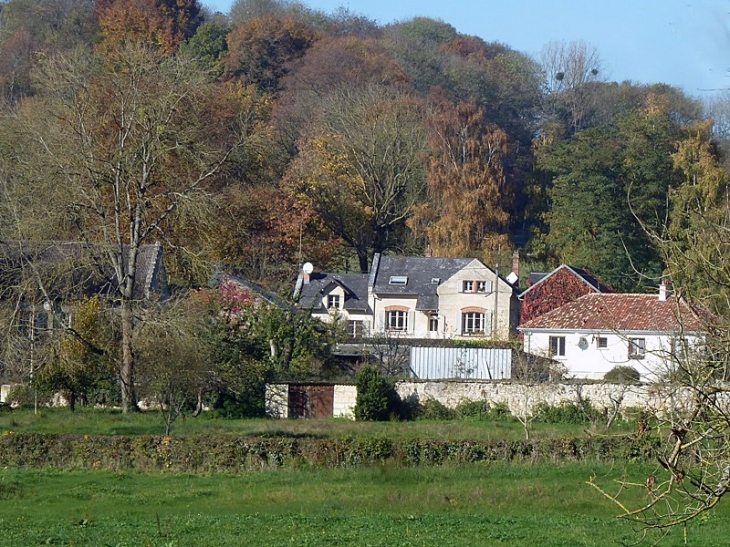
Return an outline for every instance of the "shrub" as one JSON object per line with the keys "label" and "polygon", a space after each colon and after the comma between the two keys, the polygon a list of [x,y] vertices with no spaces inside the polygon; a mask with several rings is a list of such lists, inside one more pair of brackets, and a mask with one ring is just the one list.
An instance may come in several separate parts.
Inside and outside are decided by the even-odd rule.
{"label": "shrub", "polygon": [[392,382],[381,374],[377,366],[368,365],[361,368],[356,377],[357,394],[354,412],[357,420],[372,421],[380,421],[389,419],[393,387]]}
{"label": "shrub", "polygon": [[515,421],[515,419],[506,403],[499,403],[495,403],[489,407],[486,419],[490,421],[501,422],[510,422]]}
{"label": "shrub", "polygon": [[543,423],[581,425],[587,425],[603,419],[605,413],[597,409],[586,399],[576,403],[565,403],[558,406],[550,406],[544,403],[537,404],[534,414],[535,421]]}
{"label": "shrub", "polygon": [[457,413],[455,410],[448,407],[436,399],[428,399],[421,404],[418,414],[418,419],[429,420],[452,420],[457,418]]}
{"label": "shrub", "polygon": [[486,401],[477,401],[469,399],[462,399],[456,407],[455,412],[458,418],[471,418],[484,419],[488,414],[490,409]]}
{"label": "shrub", "polygon": [[640,380],[640,373],[634,368],[630,366],[619,365],[614,367],[604,375],[604,380],[608,382],[621,383],[638,383]]}

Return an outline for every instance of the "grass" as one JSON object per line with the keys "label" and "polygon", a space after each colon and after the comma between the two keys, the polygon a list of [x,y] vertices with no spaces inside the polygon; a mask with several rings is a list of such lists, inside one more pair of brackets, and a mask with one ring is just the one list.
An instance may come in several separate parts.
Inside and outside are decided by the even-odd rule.
{"label": "grass", "polygon": [[[626,469],[573,463],[560,465],[479,465],[424,468],[368,467],[345,470],[284,470],[213,475],[55,472],[3,470],[0,476],[0,545],[149,546],[196,546],[283,545],[428,546],[486,545],[595,546],[635,544],[642,535],[628,523],[613,518],[614,508],[584,483],[594,473],[608,481],[623,474]],[[724,507],[689,526],[690,545],[726,546],[730,528],[728,512]],[[683,545],[682,532],[674,530],[660,545]],[[628,470],[639,477],[651,471],[638,465]],[[650,537],[638,545],[651,545]]]}
{"label": "grass", "polygon": [[[228,434],[240,436],[255,436],[316,437],[320,438],[362,435],[383,435],[394,440],[415,438],[462,439],[497,439],[516,440],[524,438],[524,431],[519,423],[484,421],[473,419],[450,421],[419,420],[410,422],[356,422],[344,419],[287,420],[265,419],[232,420],[215,418],[205,413],[197,418],[180,419],[173,424],[172,435],[219,434]],[[164,426],[161,416],[153,411],[126,415],[116,410],[82,408],[72,413],[66,408],[41,408],[36,415],[31,409],[20,409],[0,413],[0,432],[7,431],[34,433],[62,433],[118,435],[164,434]],[[577,425],[533,423],[530,434],[534,439],[572,436],[584,436],[586,427]],[[612,432],[621,431],[620,427],[613,427]],[[599,427],[596,432],[603,433]]]}

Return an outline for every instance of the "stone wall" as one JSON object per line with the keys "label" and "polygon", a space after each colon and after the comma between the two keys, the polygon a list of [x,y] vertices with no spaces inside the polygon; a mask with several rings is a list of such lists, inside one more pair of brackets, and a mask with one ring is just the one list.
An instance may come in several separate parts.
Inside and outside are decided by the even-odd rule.
{"label": "stone wall", "polygon": [[355,385],[334,385],[333,417],[338,417],[354,419],[354,408],[356,403],[357,389]]}

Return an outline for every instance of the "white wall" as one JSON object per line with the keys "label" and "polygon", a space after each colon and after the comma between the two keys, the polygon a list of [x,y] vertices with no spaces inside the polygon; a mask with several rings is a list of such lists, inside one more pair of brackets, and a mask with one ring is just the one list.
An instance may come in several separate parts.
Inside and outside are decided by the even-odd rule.
{"label": "white wall", "polygon": [[[612,332],[578,331],[541,331],[524,331],[524,351],[531,354],[545,356],[549,355],[549,337],[554,336],[565,336],[565,355],[551,357],[555,360],[564,364],[571,378],[602,379],[606,373],[616,366],[631,366],[641,374],[642,381],[655,381],[672,368],[671,350],[673,337],[668,335],[646,332],[633,332],[624,334]],[[646,348],[644,357],[640,359],[629,358],[628,353],[628,338],[645,338]],[[607,338],[607,348],[598,348],[597,337]],[[691,337],[690,342],[696,342],[696,337]],[[585,343],[581,343],[581,339],[585,339]]]}

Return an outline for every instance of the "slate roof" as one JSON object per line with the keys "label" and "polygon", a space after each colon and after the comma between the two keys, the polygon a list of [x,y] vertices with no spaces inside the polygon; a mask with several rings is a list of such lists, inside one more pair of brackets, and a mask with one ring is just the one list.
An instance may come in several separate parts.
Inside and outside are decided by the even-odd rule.
{"label": "slate roof", "polygon": [[672,296],[662,301],[654,294],[590,293],[520,325],[519,330],[541,329],[550,330],[580,330],[629,332],[633,331],[654,332],[700,332],[704,330],[702,321],[685,301]]}
{"label": "slate roof", "polygon": [[323,302],[324,295],[329,293],[332,284],[341,286],[345,293],[344,309],[350,312],[359,313],[369,312],[368,297],[368,274],[315,273],[311,273],[309,283],[304,283],[300,274],[295,291],[295,297],[298,301],[301,308],[316,310],[323,309],[327,306]]}
{"label": "slate roof", "polygon": [[564,269],[570,272],[580,279],[592,290],[596,292],[607,293],[613,292],[612,288],[603,283],[587,270],[563,264],[551,272],[547,273],[530,273],[528,282],[530,286],[518,296],[521,298],[534,287],[546,281],[555,274]]}
{"label": "slate roof", "polygon": [[[83,242],[49,241],[41,242],[5,241],[0,244],[0,267],[2,274],[1,284],[14,284],[27,275],[22,271],[32,265],[44,280],[44,285],[53,298],[59,299],[98,295],[109,297],[114,295],[117,286],[111,265],[103,254],[102,246]],[[163,247],[158,243],[150,245],[143,245],[139,248],[135,276],[134,298],[139,300],[155,298],[163,300],[169,298],[169,290],[164,263]]]}
{"label": "slate roof", "polygon": [[[466,267],[475,259],[471,258],[402,257],[387,256],[381,256],[379,262],[374,284],[374,294],[379,295],[417,297],[416,311],[429,311],[438,309],[438,300],[437,289],[439,285]],[[407,282],[404,286],[391,284],[390,279],[394,276],[400,276],[407,277]]]}

